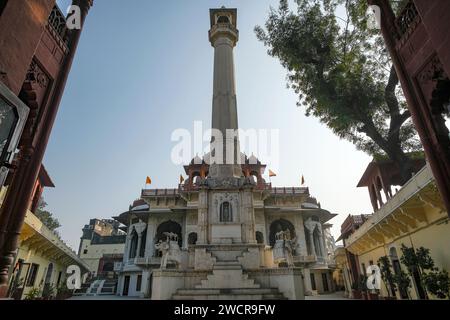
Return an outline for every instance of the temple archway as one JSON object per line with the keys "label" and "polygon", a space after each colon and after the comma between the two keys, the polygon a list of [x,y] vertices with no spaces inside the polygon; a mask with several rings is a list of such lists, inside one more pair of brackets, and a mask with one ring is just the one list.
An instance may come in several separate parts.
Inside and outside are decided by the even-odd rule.
{"label": "temple archway", "polygon": [[181,248],[182,244],[182,229],[181,225],[174,221],[170,220],[162,223],[157,227],[157,230],[154,243],[158,243],[160,240],[164,241],[166,240],[166,236],[164,234],[165,232],[169,232],[174,233],[178,235],[178,243]]}
{"label": "temple archway", "polygon": [[289,221],[284,219],[280,219],[273,221],[270,226],[269,241],[270,246],[273,246],[275,243],[275,235],[277,232],[289,230],[292,239],[296,237],[295,228],[293,224]]}

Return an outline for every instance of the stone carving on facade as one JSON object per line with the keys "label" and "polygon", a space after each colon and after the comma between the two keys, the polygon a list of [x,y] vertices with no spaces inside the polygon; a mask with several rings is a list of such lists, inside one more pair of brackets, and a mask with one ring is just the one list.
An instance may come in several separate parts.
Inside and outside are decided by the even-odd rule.
{"label": "stone carving on facade", "polygon": [[237,188],[241,187],[244,183],[244,178],[229,177],[227,178],[214,178],[208,177],[210,178],[206,179],[208,186],[213,189],[218,188]]}
{"label": "stone carving on facade", "polygon": [[[223,193],[218,193],[214,194],[213,199],[213,205],[212,207],[216,209],[213,213],[216,218],[219,223],[219,221],[226,222],[231,222],[239,220],[239,205],[238,194],[225,192]],[[225,203],[228,203],[227,208],[223,207]],[[225,220],[225,215],[227,216]]]}
{"label": "stone carving on facade", "polygon": [[296,246],[296,239],[291,239],[291,235],[289,229],[284,231],[280,231],[275,234],[275,244],[273,250],[273,255],[275,264],[286,263],[290,267],[294,267],[293,257]]}
{"label": "stone carving on facade", "polygon": [[138,234],[138,235],[142,234],[145,230],[147,226],[147,224],[141,220],[139,220],[139,222],[133,225],[134,228]]}
{"label": "stone carving on facade", "polygon": [[155,248],[162,254],[160,269],[167,269],[167,263],[174,264],[178,270],[181,263],[181,251],[178,242],[178,235],[174,233],[170,232],[164,232],[166,239],[165,241],[161,240],[155,244]]}

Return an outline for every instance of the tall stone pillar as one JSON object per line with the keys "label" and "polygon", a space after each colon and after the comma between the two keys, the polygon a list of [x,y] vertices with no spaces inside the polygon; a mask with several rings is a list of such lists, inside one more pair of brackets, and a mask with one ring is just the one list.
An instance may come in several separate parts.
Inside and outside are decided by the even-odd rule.
{"label": "tall stone pillar", "polygon": [[312,255],[316,255],[315,248],[313,233],[313,230],[311,230],[307,227],[308,234],[310,246],[310,254]]}
{"label": "tall stone pillar", "polygon": [[214,73],[212,115],[212,129],[221,133],[221,137],[212,137],[211,145],[212,153],[212,162],[209,171],[209,176],[213,178],[236,177],[242,177],[242,172],[240,162],[240,155],[239,140],[237,135],[230,135],[230,130],[237,134],[238,124],[234,66],[233,50],[238,40],[238,31],[236,27],[237,15],[236,9],[228,9],[224,8],[210,10],[211,20],[211,28],[209,31],[209,39],[214,49]]}
{"label": "tall stone pillar", "polygon": [[242,230],[242,234],[243,242],[248,243],[255,244],[257,243],[256,238],[255,222],[255,218],[253,202],[253,185],[245,185],[242,200],[241,212]]}
{"label": "tall stone pillar", "polygon": [[208,190],[204,187],[200,187],[199,193],[198,210],[198,231],[197,244],[207,244],[209,236],[208,235]]}
{"label": "tall stone pillar", "polygon": [[140,257],[141,248],[142,242],[142,233],[138,233],[138,240],[137,247],[136,258]]}
{"label": "tall stone pillar", "polygon": [[155,228],[154,224],[153,224],[149,222],[147,225],[147,234],[146,238],[147,240],[147,244],[145,250],[145,257],[152,257],[154,253],[155,249],[155,245],[154,240],[156,231]]}
{"label": "tall stone pillar", "polygon": [[309,268],[305,268],[303,269],[304,277],[305,295],[312,295],[311,277],[310,273],[310,269]]}
{"label": "tall stone pillar", "polygon": [[324,233],[320,224],[318,222],[317,226],[319,231],[319,238],[320,250],[323,258],[326,258],[327,256],[325,248],[324,239]]}

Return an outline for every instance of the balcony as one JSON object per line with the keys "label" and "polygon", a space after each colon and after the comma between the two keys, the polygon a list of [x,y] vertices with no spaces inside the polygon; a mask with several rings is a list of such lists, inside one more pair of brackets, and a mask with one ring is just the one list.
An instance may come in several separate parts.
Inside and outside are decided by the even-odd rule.
{"label": "balcony", "polygon": [[416,8],[413,1],[409,1],[405,6],[396,19],[395,24],[397,29],[398,39],[402,44],[406,41],[413,32],[420,21],[420,17]]}
{"label": "balcony", "polygon": [[305,263],[313,263],[317,262],[317,256],[315,255],[304,255],[300,256],[294,256],[294,262]]}
{"label": "balcony", "polygon": [[132,258],[127,261],[127,265],[146,266],[154,265],[158,265],[158,267],[161,263],[161,257],[135,257],[137,258]]}
{"label": "balcony", "polygon": [[157,196],[164,197],[171,196],[175,196],[179,194],[179,189],[171,188],[169,189],[143,189],[141,195],[143,197],[148,197],[152,196],[156,197]]}

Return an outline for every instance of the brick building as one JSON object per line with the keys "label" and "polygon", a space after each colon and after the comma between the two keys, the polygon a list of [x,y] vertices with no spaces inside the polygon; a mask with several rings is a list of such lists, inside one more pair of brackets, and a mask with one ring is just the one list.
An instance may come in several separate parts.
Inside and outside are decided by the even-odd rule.
{"label": "brick building", "polygon": [[[84,21],[94,0],[73,0],[73,5],[80,7],[78,18],[81,28],[67,29],[66,18],[55,4],[57,0],[30,0],[24,1],[0,0],[0,112],[4,118],[1,128],[1,154],[0,183],[8,188],[0,212],[0,297],[5,296],[8,286],[8,276],[17,248],[19,236],[40,169],[41,164],[77,47]],[[20,151],[15,154],[16,146]]]}

